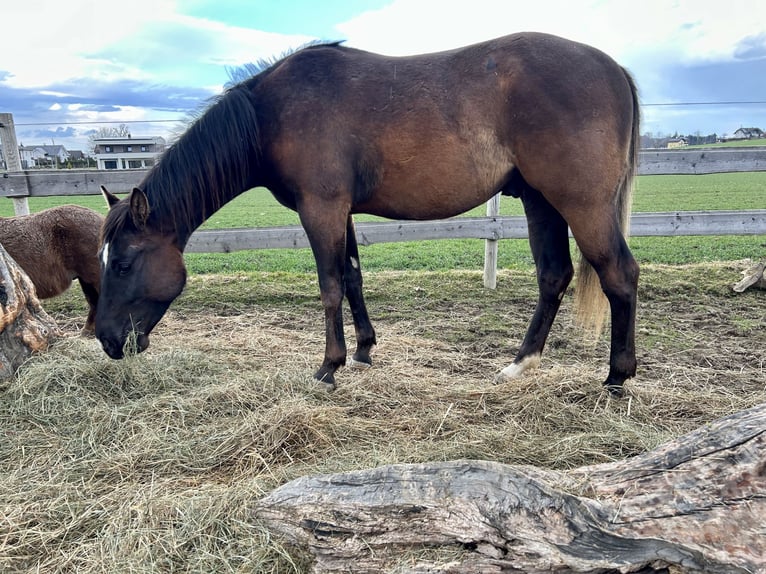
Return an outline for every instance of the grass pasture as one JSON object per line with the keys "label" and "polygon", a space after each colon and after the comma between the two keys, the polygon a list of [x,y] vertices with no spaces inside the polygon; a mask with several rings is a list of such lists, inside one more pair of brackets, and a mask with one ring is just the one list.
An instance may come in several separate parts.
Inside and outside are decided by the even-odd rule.
{"label": "grass pasture", "polygon": [[[761,291],[731,292],[746,262],[678,266],[644,265],[638,313],[639,374],[627,384],[628,397],[614,401],[601,388],[608,352],[606,341],[586,344],[571,321],[571,298],[566,296],[540,368],[517,382],[493,386],[492,375],[510,361],[523,336],[537,294],[532,269],[501,270],[496,291],[484,290],[479,271],[419,272],[381,271],[366,274],[367,299],[379,339],[372,370],[339,370],[337,391],[325,393],[307,378],[319,364],[324,344],[317,284],[313,273],[242,273],[192,276],[187,289],[160,324],[146,353],[123,361],[108,360],[94,340],[75,336],[85,316],[84,300],[75,288],[44,305],[69,335],[47,352],[31,359],[0,393],[0,572],[199,572],[309,572],[306,557],[274,540],[252,517],[253,504],[267,491],[297,476],[371,467],[384,464],[474,458],[563,469],[636,455],[719,417],[766,401],[766,298]],[[347,339],[354,340],[347,316]]]}
{"label": "grass pasture", "polygon": [[[642,176],[637,179],[633,210],[638,212],[766,209],[766,172],[750,172],[705,175]],[[363,268],[371,271],[394,270],[474,270],[483,268],[484,244],[482,240],[448,240],[411,243],[377,244],[360,248]],[[766,236],[714,236],[710,237],[632,237],[629,243],[640,263],[679,264],[747,259],[762,259],[766,253]],[[225,254],[186,254],[186,262],[191,273],[226,273],[259,271],[280,272],[313,272],[315,263],[309,249],[281,250],[244,251]],[[277,203],[266,189],[258,188],[241,195],[211,217],[204,225],[204,229],[298,225],[297,215]],[[497,267],[507,269],[528,268],[532,263],[527,240],[521,239],[500,242]],[[102,196],[29,198],[30,210],[34,212],[55,205],[75,203],[106,213],[106,208]],[[521,202],[510,197],[501,197],[501,215],[523,215]],[[0,200],[0,217],[13,215],[12,202]],[[483,216],[486,207],[480,205],[466,215]],[[358,215],[356,221],[372,220],[370,216]]]}

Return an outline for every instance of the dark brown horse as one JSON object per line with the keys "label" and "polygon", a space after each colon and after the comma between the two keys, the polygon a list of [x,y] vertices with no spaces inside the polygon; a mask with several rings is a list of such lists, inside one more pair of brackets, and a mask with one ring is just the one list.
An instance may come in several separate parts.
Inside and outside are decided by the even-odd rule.
{"label": "dark brown horse", "polygon": [[78,280],[89,306],[89,310],[83,333],[94,333],[94,323],[100,288],[99,237],[104,218],[95,211],[75,205],[64,205],[28,215],[4,218],[0,218],[0,243],[30,278],[40,299],[46,299],[59,295],[70,287],[74,279]]}
{"label": "dark brown horse", "polygon": [[[573,275],[566,227],[570,228],[584,258],[578,287],[591,286],[590,295],[607,296],[612,318],[610,369],[605,383],[615,394],[635,371],[634,329],[638,268],[623,236],[637,154],[639,112],[635,86],[629,74],[606,55],[594,48],[549,35],[521,33],[446,52],[408,57],[388,57],[332,44],[311,46],[289,55],[227,90],[184,133],[127,199],[120,201],[106,192],[111,206],[103,231],[101,297],[96,318],[96,333],[108,355],[120,359],[129,333],[135,329],[139,351],[149,345],[148,335],[186,283],[182,252],[192,232],[225,203],[251,187],[266,186],[282,204],[297,211],[314,253],[325,314],[326,350],[315,378],[333,386],[335,371],[346,362],[341,306],[344,296],[349,300],[356,332],[355,363],[369,364],[376,337],[363,300],[361,272],[352,216],[356,212],[403,219],[434,219],[458,215],[500,192],[521,198],[528,218],[531,247],[537,267],[540,296],[529,329],[513,363],[498,375],[499,381],[509,379],[536,365],[565,290]],[[580,309],[587,312],[589,295],[582,295]]]}

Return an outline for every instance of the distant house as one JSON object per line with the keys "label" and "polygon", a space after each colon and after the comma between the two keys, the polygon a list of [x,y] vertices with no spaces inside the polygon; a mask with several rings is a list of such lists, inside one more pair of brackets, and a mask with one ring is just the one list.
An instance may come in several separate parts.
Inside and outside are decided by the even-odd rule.
{"label": "distant house", "polygon": [[140,169],[154,166],[157,157],[164,151],[166,144],[163,137],[122,137],[98,138],[93,140],[94,148],[94,156],[97,162],[97,169],[110,170]]}
{"label": "distant house", "polygon": [[675,149],[684,147],[688,145],[686,138],[672,138],[667,140],[666,145],[667,149]]}
{"label": "distant house", "polygon": [[759,128],[738,128],[734,133],[732,139],[758,139],[766,137],[766,133],[765,133]]}
{"label": "distant house", "polygon": [[22,169],[29,169],[35,167],[57,167],[66,163],[69,158],[69,153],[63,145],[49,145],[27,146],[19,146],[19,153],[22,166]]}

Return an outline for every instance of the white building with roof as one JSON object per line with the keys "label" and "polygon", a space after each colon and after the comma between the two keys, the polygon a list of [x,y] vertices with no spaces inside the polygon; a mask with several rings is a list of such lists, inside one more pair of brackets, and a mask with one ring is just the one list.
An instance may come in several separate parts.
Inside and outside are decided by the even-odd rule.
{"label": "white building with roof", "polygon": [[145,137],[127,136],[123,137],[98,138],[93,140],[94,148],[94,156],[97,162],[97,168],[103,170],[110,170],[143,169],[152,167],[156,162],[158,156],[165,150],[166,143],[163,137]]}

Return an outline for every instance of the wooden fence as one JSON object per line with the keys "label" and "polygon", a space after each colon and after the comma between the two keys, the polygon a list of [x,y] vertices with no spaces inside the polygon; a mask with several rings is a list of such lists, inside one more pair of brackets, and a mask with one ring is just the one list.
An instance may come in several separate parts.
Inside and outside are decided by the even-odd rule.
{"label": "wooden fence", "polygon": [[[85,195],[97,195],[101,184],[114,193],[127,193],[142,180],[147,170],[104,170],[82,169],[50,170],[14,170],[10,169],[0,177],[0,196],[11,197]],[[715,173],[766,171],[766,148],[762,147],[747,148],[640,151],[639,175],[699,175]]]}
{"label": "wooden fence", "polygon": [[[528,237],[525,217],[497,215],[497,197],[488,203],[487,217],[459,217],[445,220],[360,222],[355,226],[360,245],[391,242],[469,238],[486,240],[485,261],[485,284],[493,288],[497,240]],[[0,196],[14,199],[17,213],[24,212],[27,197],[92,195],[100,193],[100,184],[117,193],[127,193],[143,179],[147,170],[34,170],[22,171],[9,163],[9,171],[0,176]],[[766,190],[764,190],[764,209],[744,211],[711,211],[644,213],[634,213],[631,220],[631,236],[721,235],[751,235],[766,234]],[[703,174],[733,172],[766,171],[766,148],[721,148],[710,149],[641,151],[639,163],[639,175],[684,174]],[[194,233],[187,247],[188,252],[230,252],[239,250],[293,248],[309,247],[306,237],[300,225],[263,228],[201,230]]]}

